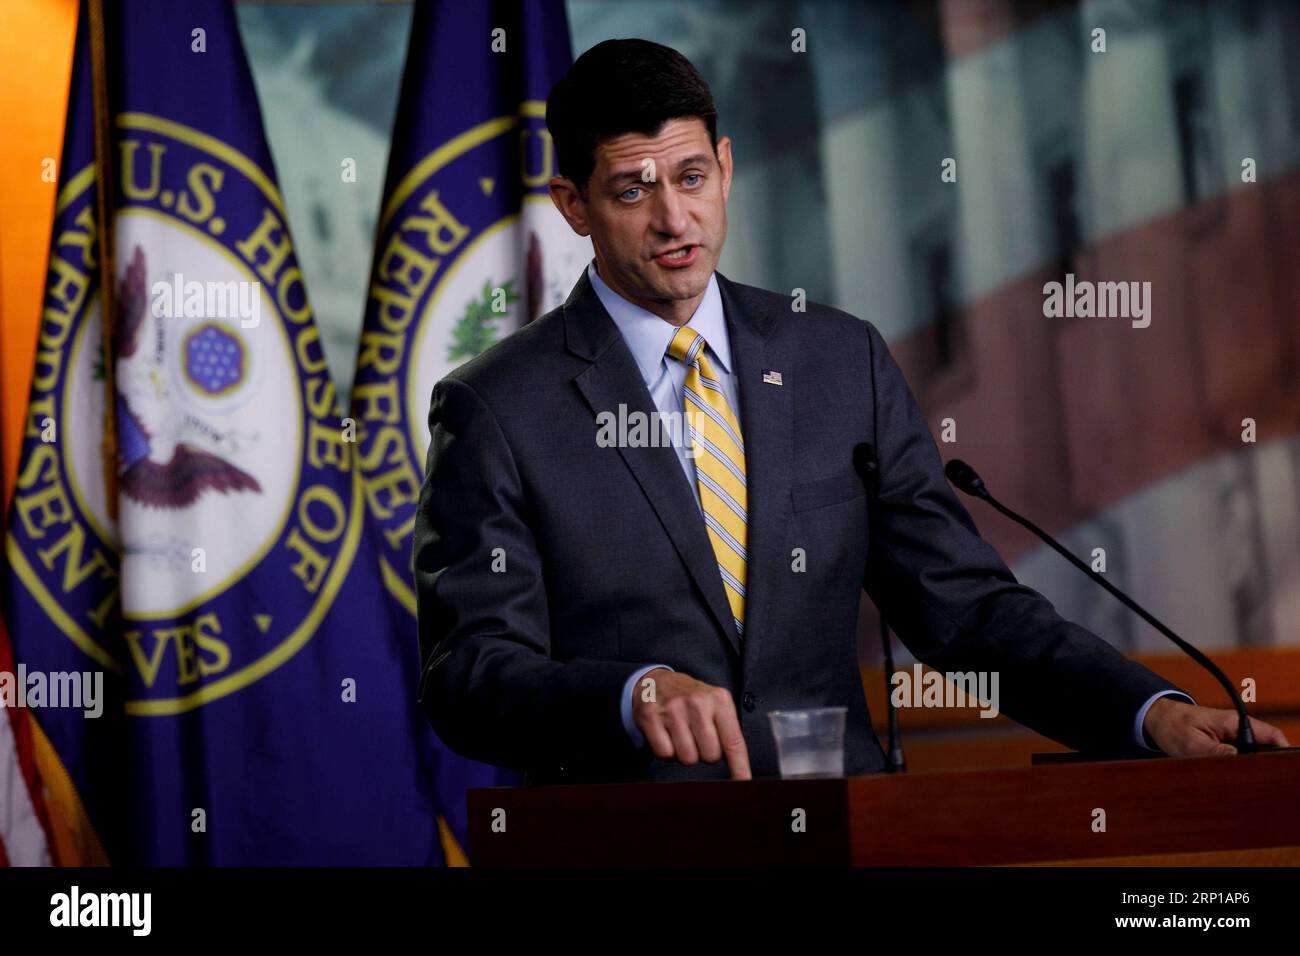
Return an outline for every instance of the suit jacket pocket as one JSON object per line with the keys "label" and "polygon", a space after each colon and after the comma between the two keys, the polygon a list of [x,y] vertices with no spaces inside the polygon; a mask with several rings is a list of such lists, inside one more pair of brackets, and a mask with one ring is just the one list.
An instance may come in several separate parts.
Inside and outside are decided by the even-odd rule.
{"label": "suit jacket pocket", "polygon": [[791,490],[793,512],[801,512],[841,503],[865,496],[866,491],[857,473],[847,473],[794,485]]}

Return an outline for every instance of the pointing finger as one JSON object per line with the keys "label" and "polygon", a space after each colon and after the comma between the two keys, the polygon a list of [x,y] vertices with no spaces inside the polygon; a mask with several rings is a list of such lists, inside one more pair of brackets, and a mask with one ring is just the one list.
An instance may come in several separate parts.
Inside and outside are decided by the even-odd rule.
{"label": "pointing finger", "polygon": [[729,702],[719,706],[715,714],[715,723],[718,729],[719,739],[730,770],[732,779],[749,781],[752,777],[745,741],[735,713],[734,704]]}

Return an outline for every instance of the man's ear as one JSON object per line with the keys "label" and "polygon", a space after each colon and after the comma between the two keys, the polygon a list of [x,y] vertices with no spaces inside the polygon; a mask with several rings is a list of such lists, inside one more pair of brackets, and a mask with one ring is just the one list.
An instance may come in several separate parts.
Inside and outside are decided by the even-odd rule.
{"label": "man's ear", "polygon": [[548,192],[554,205],[577,235],[585,237],[590,235],[591,230],[587,218],[586,205],[572,180],[559,176],[553,176],[548,183]]}
{"label": "man's ear", "polygon": [[733,168],[731,152],[731,139],[727,136],[723,136],[717,142],[716,153],[722,175],[722,189],[725,203],[729,197],[729,193],[732,179]]}

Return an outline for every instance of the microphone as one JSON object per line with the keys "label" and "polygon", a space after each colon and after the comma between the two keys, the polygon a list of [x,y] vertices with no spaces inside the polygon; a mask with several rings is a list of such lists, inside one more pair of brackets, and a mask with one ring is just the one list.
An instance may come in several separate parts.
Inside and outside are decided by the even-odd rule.
{"label": "microphone", "polygon": [[[889,630],[882,608],[880,612],[880,632],[884,658],[885,696],[888,724],[888,740],[887,771],[893,773],[906,773],[906,763],[901,742],[901,734],[897,709],[892,702],[892,679],[894,667]],[[874,446],[868,443],[859,443],[853,449],[853,465],[869,496],[869,510],[873,517],[878,486],[878,466]],[[872,519],[871,527],[876,523]]]}
{"label": "microphone", "polygon": [[961,459],[951,459],[945,466],[944,472],[949,481],[962,492],[985,501],[1001,513],[1033,533],[1175,644],[1214,676],[1231,697],[1239,718],[1239,725],[1236,746],[1239,753],[1254,753],[1257,749],[1255,738],[1242,700],[1236,688],[1220,668],[1207,656],[1198,649],[1178,636],[1120,590],[1066,549],[1051,536],[1028,520],[1005,506],[993,497],[976,471]]}

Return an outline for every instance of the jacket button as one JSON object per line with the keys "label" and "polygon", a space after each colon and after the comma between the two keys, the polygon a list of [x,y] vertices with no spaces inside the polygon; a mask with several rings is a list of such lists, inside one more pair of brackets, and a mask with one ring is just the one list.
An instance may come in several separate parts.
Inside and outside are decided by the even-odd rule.
{"label": "jacket button", "polygon": [[743,694],[742,701],[742,707],[748,712],[754,711],[757,698],[752,692],[747,691]]}

